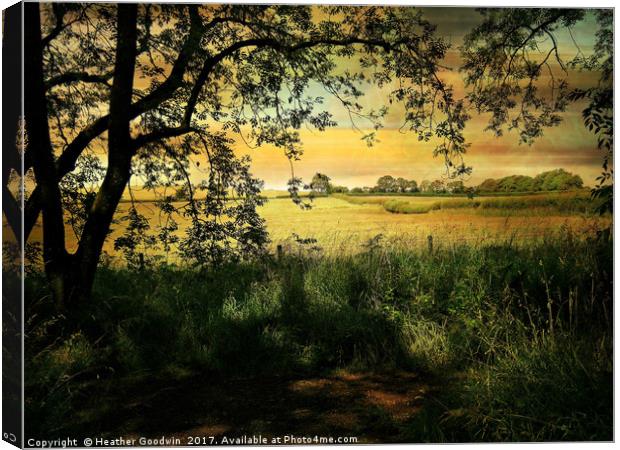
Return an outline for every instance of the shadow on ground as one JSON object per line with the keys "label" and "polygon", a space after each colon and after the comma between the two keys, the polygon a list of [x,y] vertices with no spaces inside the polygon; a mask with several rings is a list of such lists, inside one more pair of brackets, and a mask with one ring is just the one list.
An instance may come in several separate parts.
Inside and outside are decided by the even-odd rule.
{"label": "shadow on ground", "polygon": [[159,387],[147,394],[135,396],[97,419],[97,424],[81,424],[81,430],[99,428],[102,436],[131,438],[148,437],[177,437],[186,445],[188,436],[211,437],[218,443],[224,437],[233,439],[245,436],[261,435],[271,441],[272,437],[291,435],[298,437],[356,437],[359,443],[402,442],[401,430],[421,409],[429,388],[415,373],[403,372],[376,374],[342,372],[331,376],[311,378],[266,378],[212,382],[206,379],[193,378],[175,386]]}

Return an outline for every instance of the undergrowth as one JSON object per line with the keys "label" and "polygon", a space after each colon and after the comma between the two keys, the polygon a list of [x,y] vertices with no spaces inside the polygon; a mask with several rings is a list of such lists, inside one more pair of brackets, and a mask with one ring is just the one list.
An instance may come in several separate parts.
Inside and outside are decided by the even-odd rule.
{"label": "undergrowth", "polygon": [[55,312],[40,273],[27,277],[26,396],[27,423],[34,424],[31,433],[58,434],[97,420],[83,412],[96,401],[106,408],[95,392],[115,392],[125,381],[147,376],[175,380],[196,372],[215,379],[318,374],[341,368],[371,371],[395,369],[417,371],[439,386],[422,412],[402,430],[403,438],[418,441],[520,441],[612,439],[612,246],[610,240],[578,238],[567,231],[562,235],[519,246],[509,243],[484,246],[456,245],[431,252],[401,247],[382,248],[379,241],[362,254],[335,256],[300,251],[290,255],[205,269],[162,265],[135,271],[109,265],[99,268],[92,301],[82,309],[79,329],[70,328]]}

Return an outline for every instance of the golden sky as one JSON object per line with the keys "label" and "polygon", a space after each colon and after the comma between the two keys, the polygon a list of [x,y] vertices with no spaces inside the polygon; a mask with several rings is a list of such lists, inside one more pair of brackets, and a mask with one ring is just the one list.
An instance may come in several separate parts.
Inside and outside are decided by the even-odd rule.
{"label": "golden sky", "polygon": [[[329,100],[328,94],[317,91],[328,99],[326,106],[338,122],[338,127],[324,132],[300,131],[305,152],[300,161],[294,163],[295,174],[307,181],[317,172],[326,173],[334,183],[349,186],[373,186],[378,177],[387,174],[420,181],[440,178],[444,173],[443,161],[432,157],[432,151],[437,142],[419,143],[415,134],[399,132],[403,108],[392,106],[384,127],[378,134],[379,142],[370,149],[361,139],[362,133],[352,129],[348,116],[335,99]],[[582,176],[586,185],[592,185],[600,172],[602,152],[598,150],[595,136],[586,130],[580,116],[583,105],[572,105],[564,115],[564,121],[560,126],[550,129],[531,146],[519,145],[517,133],[508,133],[499,139],[484,130],[488,120],[487,116],[473,116],[466,127],[466,137],[471,144],[465,162],[474,168],[468,183],[476,184],[487,178],[518,174],[531,175],[561,167]],[[465,33],[478,23],[480,16],[473,8],[424,8],[426,17],[438,26],[437,33],[453,44],[446,58],[446,66],[457,67],[459,63],[458,48]],[[291,172],[289,162],[280,150],[267,146],[257,149],[249,149],[239,140],[237,152],[251,155],[254,174],[264,180],[267,189],[284,189]],[[585,54],[592,50],[595,29],[591,16],[587,20],[572,29],[573,36]],[[386,103],[386,91],[370,86],[365,91],[364,105],[376,108]],[[576,54],[576,47],[567,31],[560,31],[558,35],[562,56],[568,60]],[[443,79],[454,85],[456,94],[460,96],[464,90],[460,72],[444,70],[441,75]],[[568,75],[573,86],[590,86],[595,79],[595,75],[572,72]],[[343,61],[342,65],[356,63]]]}
{"label": "golden sky", "polygon": [[[380,176],[388,174],[418,181],[438,179],[445,174],[443,160],[431,157],[437,141],[419,142],[416,135],[398,131],[402,124],[403,108],[397,104],[391,105],[382,129],[377,134],[379,141],[370,149],[361,138],[364,133],[353,129],[347,113],[337,99],[315,84],[310,89],[309,95],[325,97],[324,108],[332,113],[339,126],[324,132],[312,131],[302,128],[301,134],[304,150],[302,158],[294,164],[295,174],[308,182],[314,173],[321,172],[331,177],[333,183],[349,186],[372,186]],[[563,116],[564,120],[560,126],[547,130],[532,146],[520,145],[517,133],[509,133],[499,139],[484,130],[488,120],[487,116],[473,116],[467,125],[465,135],[471,146],[465,157],[465,163],[474,168],[469,183],[476,184],[487,178],[517,174],[534,175],[543,171],[561,168],[581,175],[587,185],[593,185],[599,173],[603,154],[598,150],[595,136],[586,130],[580,116],[583,105],[573,104]],[[454,86],[456,98],[464,94],[462,74],[457,70],[461,62],[458,49],[465,35],[481,21],[481,16],[474,8],[458,7],[423,7],[423,15],[432,23],[437,25],[436,33],[452,45],[442,64],[450,68],[441,71],[440,78]],[[268,146],[257,149],[249,149],[240,138],[235,147],[237,154],[249,154],[253,160],[252,169],[255,176],[264,180],[266,189],[284,189],[291,174],[291,165],[281,150]],[[585,54],[590,54],[595,40],[596,24],[589,12],[585,20],[573,27],[571,36],[567,30],[558,30],[556,35],[562,57],[568,61],[578,53],[573,38]],[[390,86],[381,89],[371,85],[363,85],[364,98],[360,101],[364,106],[375,109],[388,104],[387,97]],[[596,83],[597,75],[571,71],[568,76],[571,87],[587,87]],[[339,60],[338,70],[358,69],[357,58]],[[137,72],[135,82],[138,87],[145,88],[150,79],[140,78]],[[195,167],[192,171],[196,182],[204,175]],[[541,76],[542,89],[549,79]],[[357,124],[362,128],[366,125],[362,122]]]}
{"label": "golden sky", "polygon": [[[438,179],[445,174],[444,162],[431,156],[437,141],[419,142],[416,135],[398,131],[402,124],[403,108],[396,104],[392,105],[381,129],[377,135],[379,141],[370,149],[361,138],[364,133],[353,129],[347,113],[337,100],[317,85],[312,85],[310,95],[325,97],[324,109],[333,114],[338,126],[323,132],[313,131],[302,128],[301,134],[304,150],[301,160],[294,163],[295,174],[308,183],[314,173],[321,172],[331,177],[333,183],[350,187],[359,186],[372,186],[380,176],[388,174],[418,181]],[[580,115],[584,105],[573,104],[563,116],[564,120],[560,126],[546,130],[543,136],[530,146],[519,144],[518,136],[514,131],[499,138],[484,130],[488,121],[488,116],[473,116],[467,124],[465,135],[471,145],[464,162],[474,170],[467,182],[475,185],[487,178],[516,174],[533,175],[560,167],[582,176],[586,185],[592,186],[600,172],[603,153],[597,149],[596,137],[585,129]],[[474,8],[458,7],[424,7],[423,12],[426,19],[437,25],[437,34],[453,45],[442,64],[453,69],[441,71],[440,78],[454,86],[456,98],[464,94],[462,75],[457,69],[461,62],[458,49],[466,33],[481,21],[481,16]],[[237,137],[236,153],[251,155],[253,175],[265,181],[265,189],[284,189],[291,174],[291,165],[282,150],[266,145],[258,149],[251,149]],[[566,30],[558,30],[556,35],[562,57],[568,61],[578,53],[573,38],[586,55],[592,51],[596,28],[593,17],[590,13],[585,20],[574,27],[571,34]],[[387,96],[390,86],[380,89],[371,85],[364,85],[364,98],[359,102],[370,109],[388,105]],[[573,72],[568,74],[571,86],[584,87],[593,85],[597,78],[596,74]],[[339,71],[348,68],[357,69],[357,58],[339,60]],[[194,166],[192,173],[196,182],[203,173]],[[136,78],[137,86],[144,87],[145,80]],[[541,89],[549,79],[543,75]]]}
{"label": "golden sky", "polygon": [[[432,157],[433,141],[420,143],[412,134],[404,134],[394,129],[381,130],[378,136],[379,142],[369,149],[360,139],[360,133],[347,128],[339,128],[320,133],[302,132],[305,152],[300,161],[294,163],[295,174],[309,180],[315,172],[326,173],[337,184],[349,186],[372,186],[380,175],[389,174],[419,181],[436,179],[444,175],[444,167],[441,160]],[[481,132],[480,122],[471,121],[466,134],[473,144],[465,158],[466,163],[474,168],[469,182],[478,184],[486,178],[520,174],[532,175],[560,167],[582,176],[586,184],[592,185],[600,170],[602,152],[596,148],[596,142],[585,129],[578,114],[568,114],[561,127],[549,131],[532,146],[519,145],[515,136],[510,134],[500,138]],[[280,150],[266,146],[259,149],[248,149],[239,143],[237,151],[251,155],[253,172],[264,181],[267,189],[284,189],[291,172],[289,161]]]}

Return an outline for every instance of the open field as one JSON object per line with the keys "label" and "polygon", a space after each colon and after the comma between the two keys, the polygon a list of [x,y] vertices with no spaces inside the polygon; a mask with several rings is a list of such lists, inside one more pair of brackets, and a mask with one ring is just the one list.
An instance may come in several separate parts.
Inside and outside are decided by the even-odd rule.
{"label": "open field", "polygon": [[[386,240],[415,245],[426,242],[428,236],[433,235],[437,242],[478,242],[511,239],[536,239],[548,232],[556,232],[562,227],[568,227],[576,231],[584,231],[610,223],[608,219],[604,218],[562,213],[548,209],[537,214],[511,215],[481,215],[475,208],[463,208],[432,210],[425,214],[408,215],[391,213],[383,207],[384,197],[364,197],[364,203],[351,203],[349,199],[333,197],[316,199],[312,211],[301,211],[287,199],[270,200],[260,212],[267,222],[268,229],[274,242],[285,241],[293,232],[303,237],[311,237],[317,239],[319,245],[327,249],[335,247],[341,252],[344,248],[358,249],[370,239],[381,234]],[[451,201],[444,198],[424,197],[415,200],[423,204],[432,204],[438,201]]]}
{"label": "open field", "polygon": [[[383,244],[397,244],[411,247],[426,246],[429,234],[433,236],[435,246],[465,243],[480,245],[491,242],[534,240],[541,239],[545,236],[569,229],[577,234],[594,234],[611,223],[611,217],[571,212],[569,208],[556,208],[558,198],[568,204],[571,195],[504,197],[483,197],[472,200],[466,198],[393,196],[336,196],[314,198],[311,210],[302,210],[291,202],[290,198],[276,198],[283,195],[283,191],[271,191],[269,201],[258,210],[265,220],[271,241],[270,247],[273,252],[278,244],[287,250],[295,247],[293,234],[306,238],[313,238],[324,252],[333,254],[363,251],[369,241],[379,235]],[[149,219],[155,232],[163,220],[155,203],[145,198],[136,203],[137,210]],[[389,205],[393,202],[405,202],[409,205],[429,209],[421,214],[404,214],[389,212]],[[118,225],[113,230],[103,249],[110,255],[115,255],[114,240],[121,235],[122,226]],[[122,218],[130,206],[130,202],[122,202],[116,216]],[[75,235],[69,231],[68,249],[73,251],[76,246]],[[182,237],[185,218],[177,218],[179,225],[178,235]],[[484,205],[506,206],[517,205],[515,209],[485,207]],[[171,262],[178,261],[176,254],[172,252],[167,256]],[[40,229],[34,229],[32,239],[39,239]],[[528,201],[537,205],[547,205],[524,209]],[[145,249],[146,253],[158,252],[152,249]],[[432,205],[442,205],[438,209]]]}

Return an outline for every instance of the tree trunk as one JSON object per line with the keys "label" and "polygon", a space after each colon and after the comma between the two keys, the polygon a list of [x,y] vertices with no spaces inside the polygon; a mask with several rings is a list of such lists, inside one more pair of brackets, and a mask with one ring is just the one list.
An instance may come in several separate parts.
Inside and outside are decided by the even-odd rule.
{"label": "tree trunk", "polygon": [[37,184],[40,189],[43,225],[43,257],[45,270],[54,299],[62,309],[66,294],[66,266],[68,256],[65,247],[64,221],[59,182],[56,172],[52,145],[50,137],[43,71],[40,16],[39,3],[24,3],[24,48],[25,116],[28,139],[28,151],[32,156],[34,171]]}
{"label": "tree trunk", "polygon": [[37,194],[41,207],[43,223],[43,260],[50,289],[60,310],[72,315],[78,312],[82,302],[90,297],[95,274],[105,239],[109,231],[113,216],[130,176],[132,150],[129,123],[136,55],[136,39],[137,5],[119,3],[117,22],[118,26],[116,54],[113,85],[111,89],[108,140],[108,166],[106,174],[87,219],[76,253],[72,255],[66,253],[64,219],[59,182],[49,130],[43,68],[41,29],[39,5],[35,3],[25,3],[25,13],[25,114],[28,139],[28,151],[32,159],[37,185]]}
{"label": "tree trunk", "polygon": [[133,154],[130,135],[131,105],[136,57],[136,34],[137,8],[136,4],[118,4],[118,28],[114,75],[110,98],[110,116],[108,132],[108,166],[106,174],[86,221],[75,257],[75,271],[71,281],[73,289],[69,296],[70,303],[86,301],[90,297],[97,267],[105,239],[109,231],[113,217],[130,177],[131,161]]}

